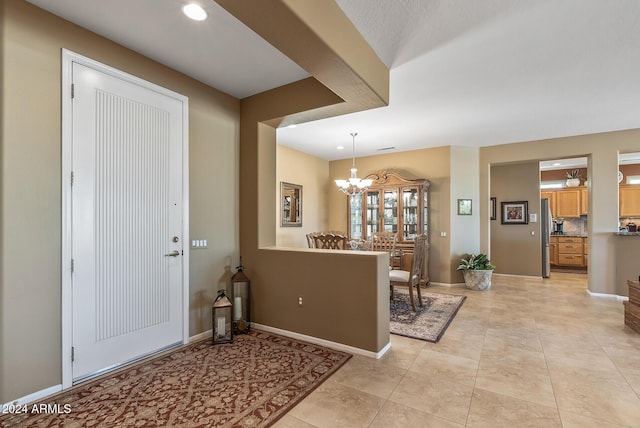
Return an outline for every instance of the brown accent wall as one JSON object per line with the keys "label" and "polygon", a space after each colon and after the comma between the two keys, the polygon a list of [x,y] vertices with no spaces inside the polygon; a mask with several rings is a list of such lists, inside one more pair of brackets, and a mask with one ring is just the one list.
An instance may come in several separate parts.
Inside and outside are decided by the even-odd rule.
{"label": "brown accent wall", "polygon": [[524,162],[519,164],[497,165],[491,167],[491,196],[496,198],[496,209],[497,219],[490,222],[491,249],[490,253],[492,262],[496,267],[496,273],[536,276],[541,276],[541,253],[540,222],[524,224],[502,224],[501,204],[505,202],[526,201],[528,205],[528,212],[537,214],[539,219],[540,208],[539,167],[539,162]]}
{"label": "brown accent wall", "polygon": [[0,131],[1,175],[0,236],[2,252],[0,258],[0,404],[61,383],[61,58],[61,49],[66,48],[189,97],[190,169],[190,224],[192,237],[209,239],[209,249],[190,252],[189,333],[194,335],[210,328],[210,307],[214,291],[226,278],[225,259],[238,257],[238,187],[239,101],[231,97],[44,11],[24,1],[1,1],[0,23],[3,32],[0,41],[2,72]]}

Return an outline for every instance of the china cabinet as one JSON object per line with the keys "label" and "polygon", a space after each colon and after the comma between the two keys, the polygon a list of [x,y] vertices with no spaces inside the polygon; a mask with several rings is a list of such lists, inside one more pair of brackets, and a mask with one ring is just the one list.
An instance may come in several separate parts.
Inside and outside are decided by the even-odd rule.
{"label": "china cabinet", "polygon": [[397,245],[401,248],[412,248],[416,236],[423,233],[429,235],[429,190],[430,182],[425,179],[407,179],[394,172],[386,171],[369,174],[366,178],[374,180],[372,186],[360,196],[349,198],[348,205],[348,233],[350,238],[368,240],[373,232],[392,232],[397,233]]}

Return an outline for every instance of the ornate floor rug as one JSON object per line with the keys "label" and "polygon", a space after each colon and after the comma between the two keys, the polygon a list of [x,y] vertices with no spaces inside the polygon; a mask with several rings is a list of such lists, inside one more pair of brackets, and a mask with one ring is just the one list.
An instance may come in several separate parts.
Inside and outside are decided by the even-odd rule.
{"label": "ornate floor rug", "polygon": [[408,290],[396,287],[394,291],[394,296],[390,304],[390,330],[392,334],[400,335],[436,343],[440,340],[466,298],[466,296],[432,293],[422,291],[423,308],[418,308],[417,312],[413,311],[410,303]]}
{"label": "ornate floor rug", "polygon": [[[43,400],[39,403],[26,405],[24,414],[3,415],[0,419],[0,426],[5,427],[193,427],[265,427],[272,424],[317,387],[350,358],[350,354],[264,332],[254,330],[247,334],[234,337],[234,343],[213,346],[209,340],[196,342],[169,353],[86,383]],[[40,413],[41,408],[50,412]]]}

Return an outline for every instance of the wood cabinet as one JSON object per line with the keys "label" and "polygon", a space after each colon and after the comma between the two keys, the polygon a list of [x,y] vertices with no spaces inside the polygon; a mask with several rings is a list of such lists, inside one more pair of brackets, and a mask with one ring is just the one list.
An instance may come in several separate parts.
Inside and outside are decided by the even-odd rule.
{"label": "wood cabinet", "polygon": [[550,239],[550,263],[553,267],[558,265],[558,237],[556,236],[551,236]]}
{"label": "wood cabinet", "polygon": [[583,253],[584,257],[583,262],[584,260],[584,266],[587,267],[588,265],[588,238],[586,237],[584,238],[583,239]]}
{"label": "wood cabinet", "polygon": [[556,191],[556,213],[555,217],[564,218],[576,218],[580,217],[581,209],[581,189],[578,188],[574,189],[565,189]]}
{"label": "wood cabinet", "polygon": [[620,217],[640,217],[640,186],[636,185],[619,185],[619,213]]}
{"label": "wood cabinet", "polygon": [[549,200],[549,207],[552,214],[552,217],[555,218],[556,216],[556,197],[557,191],[540,191],[541,199],[546,198]]}
{"label": "wood cabinet", "polygon": [[584,256],[583,237],[572,237],[558,236],[558,266],[572,266],[581,267],[585,266],[584,261]]}
{"label": "wood cabinet", "polygon": [[580,214],[583,215],[587,215],[588,213],[588,190],[587,188],[583,188],[580,192]]}

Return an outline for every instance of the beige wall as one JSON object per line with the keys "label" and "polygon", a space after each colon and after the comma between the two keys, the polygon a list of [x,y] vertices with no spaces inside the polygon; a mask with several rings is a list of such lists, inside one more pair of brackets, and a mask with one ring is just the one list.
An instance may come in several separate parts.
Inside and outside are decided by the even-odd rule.
{"label": "beige wall", "polygon": [[[305,235],[311,232],[327,230],[327,192],[329,184],[329,165],[328,161],[303,153],[281,145],[276,146],[276,187],[277,193],[275,206],[276,210],[276,245],[280,247],[291,247],[304,248],[308,247]],[[280,188],[280,182],[285,182],[302,185],[303,189],[302,195],[302,227],[280,227],[280,205],[281,201]]]}
{"label": "beige wall", "polygon": [[[377,171],[384,170],[393,170],[408,178],[425,178],[430,180],[430,227],[431,231],[429,239],[430,244],[429,265],[431,282],[448,283],[452,282],[451,256],[449,233],[452,227],[450,213],[451,196],[450,183],[450,159],[451,147],[440,147],[414,151],[356,158],[356,165],[360,178]],[[347,230],[347,197],[335,187],[331,185],[328,192],[329,210],[329,228],[333,230]],[[351,159],[330,162],[329,180],[332,184],[334,179],[348,178],[351,165]],[[447,237],[441,238],[440,231],[447,231]]]}
{"label": "beige wall", "polygon": [[534,213],[539,217],[540,213],[539,163],[535,161],[515,164],[495,165],[491,167],[491,196],[496,198],[496,220],[490,222],[491,240],[490,259],[496,267],[496,273],[535,276],[542,276],[541,253],[540,222],[524,224],[501,224],[501,203],[509,201],[527,201],[529,214]]}
{"label": "beige wall", "polygon": [[239,101],[58,18],[23,1],[2,1],[2,23],[4,30],[0,46],[3,58],[1,141],[1,215],[0,298],[0,404],[61,383],[61,98],[61,49],[66,48],[190,97],[190,169],[190,223],[192,238],[209,239],[209,248],[191,252],[189,333],[193,335],[210,328],[209,311],[213,291],[225,276],[225,257],[238,258],[238,177]]}
{"label": "beige wall", "polygon": [[[593,292],[623,295],[627,294],[626,285],[615,281],[615,239],[613,232],[617,231],[618,220],[618,197],[617,186],[618,152],[631,152],[640,151],[640,129],[545,140],[480,148],[480,172],[481,198],[488,200],[490,184],[489,174],[492,166],[509,163],[555,159],[565,157],[588,156],[589,186],[589,220],[588,224],[589,244],[589,258],[588,287]],[[486,252],[490,245],[488,221],[481,223],[481,246]],[[488,208],[484,208],[482,216],[483,219],[488,217]]]}
{"label": "beige wall", "polygon": [[[449,235],[449,239],[451,243],[451,254],[452,262],[450,268],[451,283],[460,283],[464,282],[461,272],[456,270],[460,259],[471,253],[478,253],[480,249],[479,237],[480,223],[480,190],[478,178],[479,168],[479,149],[474,147],[451,147],[451,173],[451,200],[450,207],[451,229]],[[472,199],[472,215],[458,215],[458,199]]]}

